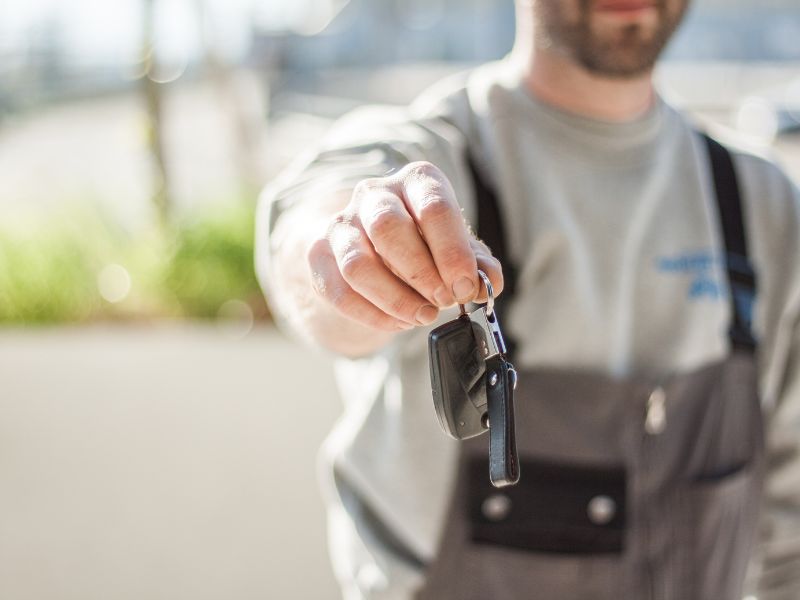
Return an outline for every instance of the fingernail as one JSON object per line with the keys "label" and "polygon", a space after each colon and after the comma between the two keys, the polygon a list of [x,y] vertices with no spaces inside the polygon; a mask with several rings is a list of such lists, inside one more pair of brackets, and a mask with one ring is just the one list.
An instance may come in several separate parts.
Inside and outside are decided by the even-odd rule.
{"label": "fingernail", "polygon": [[473,297],[475,289],[472,281],[466,277],[462,277],[453,284],[453,292],[457,300],[462,303],[468,301]]}
{"label": "fingernail", "polygon": [[434,299],[437,305],[441,308],[449,307],[455,303],[455,300],[452,295],[444,286],[440,286],[434,293]]}
{"label": "fingernail", "polygon": [[415,316],[417,322],[422,325],[426,325],[434,321],[438,315],[438,309],[431,305],[423,305],[417,312]]}

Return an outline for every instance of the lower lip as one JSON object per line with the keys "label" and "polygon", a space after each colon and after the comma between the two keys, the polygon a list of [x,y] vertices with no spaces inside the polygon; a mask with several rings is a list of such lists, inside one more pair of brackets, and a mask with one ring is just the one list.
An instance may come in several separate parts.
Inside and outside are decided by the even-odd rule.
{"label": "lower lip", "polygon": [[632,16],[644,13],[655,8],[652,4],[630,2],[632,3],[601,3],[596,6],[596,10],[602,13],[609,14],[630,15]]}

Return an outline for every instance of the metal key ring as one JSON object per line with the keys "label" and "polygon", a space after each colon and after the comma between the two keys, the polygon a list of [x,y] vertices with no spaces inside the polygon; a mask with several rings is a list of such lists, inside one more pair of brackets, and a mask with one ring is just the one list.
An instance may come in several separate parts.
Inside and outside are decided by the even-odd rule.
{"label": "metal key ring", "polygon": [[[487,294],[486,313],[488,317],[493,313],[494,301],[494,294],[492,285],[487,275],[482,270],[478,269],[477,271],[479,276],[487,290]],[[466,315],[467,313],[465,305],[459,303],[459,310],[461,315]]]}
{"label": "metal key ring", "polygon": [[494,304],[494,294],[492,285],[488,277],[482,270],[478,269],[478,274],[487,290],[486,314],[490,316],[493,312]]}

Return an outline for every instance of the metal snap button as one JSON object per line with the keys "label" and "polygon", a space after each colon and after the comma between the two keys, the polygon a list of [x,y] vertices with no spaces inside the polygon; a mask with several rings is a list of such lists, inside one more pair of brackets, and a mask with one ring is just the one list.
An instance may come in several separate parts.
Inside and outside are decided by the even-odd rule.
{"label": "metal snap button", "polygon": [[491,521],[500,521],[505,519],[511,511],[512,503],[509,497],[504,494],[493,494],[485,499],[481,506],[481,510],[484,517]]}
{"label": "metal snap button", "polygon": [[603,525],[607,524],[614,518],[616,511],[616,502],[610,497],[603,495],[593,497],[588,504],[587,513],[591,522],[597,525]]}
{"label": "metal snap button", "polygon": [[660,386],[653,390],[647,401],[645,425],[646,432],[651,435],[660,435],[665,429],[667,424],[666,405],[666,391]]}

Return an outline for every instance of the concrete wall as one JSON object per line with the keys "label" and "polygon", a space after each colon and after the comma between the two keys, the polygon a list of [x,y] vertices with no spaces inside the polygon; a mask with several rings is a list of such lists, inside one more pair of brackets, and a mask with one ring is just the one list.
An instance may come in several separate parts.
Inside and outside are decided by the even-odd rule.
{"label": "concrete wall", "polygon": [[328,362],[287,342],[271,330],[257,330],[237,341],[213,326],[162,326],[141,329],[118,327],[31,331],[0,331],[0,597],[4,600],[123,600],[300,599],[333,600],[339,596],[329,568],[324,536],[324,517],[315,475],[315,453],[339,411]]}

